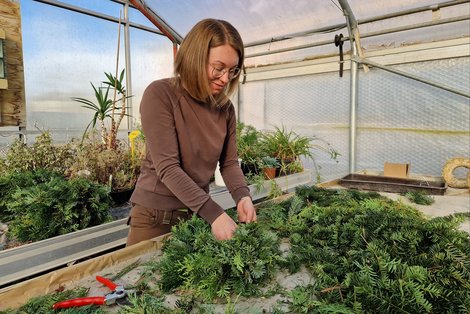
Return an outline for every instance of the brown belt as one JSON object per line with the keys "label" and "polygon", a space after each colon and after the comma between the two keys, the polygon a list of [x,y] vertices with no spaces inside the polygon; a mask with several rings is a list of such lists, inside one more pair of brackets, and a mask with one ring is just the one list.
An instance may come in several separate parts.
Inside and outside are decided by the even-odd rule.
{"label": "brown belt", "polygon": [[168,211],[164,211],[164,214],[162,224],[169,224],[171,223],[172,215],[173,217],[173,212],[177,211],[180,212],[184,212],[189,213],[189,209],[187,208],[181,208],[183,209],[179,209]]}

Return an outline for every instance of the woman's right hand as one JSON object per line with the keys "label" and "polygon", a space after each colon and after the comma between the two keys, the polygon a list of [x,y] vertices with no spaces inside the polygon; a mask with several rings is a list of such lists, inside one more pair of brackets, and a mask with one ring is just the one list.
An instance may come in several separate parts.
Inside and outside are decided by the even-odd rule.
{"label": "woman's right hand", "polygon": [[211,225],[211,229],[212,233],[217,240],[226,240],[231,239],[237,227],[237,225],[233,219],[226,213],[224,213],[217,217]]}

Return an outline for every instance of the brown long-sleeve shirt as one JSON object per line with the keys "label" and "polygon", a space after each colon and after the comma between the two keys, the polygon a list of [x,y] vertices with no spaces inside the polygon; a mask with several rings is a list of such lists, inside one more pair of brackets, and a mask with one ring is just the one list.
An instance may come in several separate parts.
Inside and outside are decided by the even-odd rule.
{"label": "brown long-sleeve shirt", "polygon": [[236,119],[233,103],[223,109],[212,108],[207,104],[196,101],[183,89],[176,87],[169,78],[152,82],[145,90],[140,107],[142,128],[146,141],[146,156],[142,162],[141,173],[130,201],[146,207],[159,209],[170,210],[186,207],[197,213],[197,214],[211,224],[224,210],[209,196],[209,184],[219,160],[221,173],[232,197],[236,204],[242,197],[250,195],[244,176],[238,163],[236,140]]}

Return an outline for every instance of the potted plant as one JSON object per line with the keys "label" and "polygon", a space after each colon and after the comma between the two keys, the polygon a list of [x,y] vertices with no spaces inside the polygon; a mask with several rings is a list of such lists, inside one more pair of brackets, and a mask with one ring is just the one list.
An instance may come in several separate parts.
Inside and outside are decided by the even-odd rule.
{"label": "potted plant", "polygon": [[131,150],[126,142],[117,140],[116,145],[114,149],[109,149],[105,144],[93,137],[94,133],[89,133],[82,142],[77,145],[75,161],[69,169],[68,174],[69,177],[85,177],[91,181],[103,184],[108,186],[112,197],[116,204],[121,204],[127,202],[134,188],[138,176],[140,172],[140,160],[138,153],[133,156]]}
{"label": "potted plant", "polygon": [[[125,116],[129,116],[127,113],[127,99],[131,96],[127,96],[125,87],[123,83],[124,75],[124,70],[122,70],[119,79],[110,73],[104,73],[108,80],[101,82],[108,87],[104,88],[98,88],[92,83],[90,83],[93,89],[95,97],[95,101],[78,97],[72,97],[72,100],[83,104],[82,107],[94,111],[93,118],[87,126],[85,130],[83,139],[90,127],[94,128],[99,123],[101,142],[109,149],[116,149],[117,145],[117,136],[120,125]],[[113,99],[110,98],[109,93],[111,88],[114,90]]]}
{"label": "potted plant", "polygon": [[238,156],[241,160],[241,167],[245,175],[256,175],[260,173],[259,165],[259,161],[263,154],[261,146],[259,141],[261,136],[261,132],[254,127],[240,122],[237,122],[237,148]]}
{"label": "potted plant", "polygon": [[[97,88],[91,83],[93,88],[97,104],[85,98],[73,97],[72,99],[83,104],[83,107],[94,111],[94,116],[84,132],[84,137],[90,126],[94,127],[98,122],[101,130],[101,141],[109,150],[117,149],[118,145],[117,136],[120,125],[125,116],[129,116],[127,113],[127,99],[131,97],[127,95],[127,91],[123,82],[125,70],[123,69],[118,78],[119,66],[118,68],[120,53],[120,39],[121,21],[119,18],[118,25],[118,34],[116,56],[116,61],[115,76],[111,73],[104,73],[107,79],[101,83],[107,87],[103,94],[103,88]],[[113,98],[108,97],[110,90],[113,92]],[[108,123],[104,123],[106,119],[110,119]]]}
{"label": "potted plant", "polygon": [[275,158],[270,156],[266,156],[260,159],[259,168],[262,169],[264,175],[266,179],[272,179],[277,176],[276,175],[276,171],[279,166],[280,168],[280,164],[279,161]]}
{"label": "potted plant", "polygon": [[[77,147],[77,158],[74,164],[70,169],[70,176],[84,176],[95,182],[108,185],[110,189],[110,194],[118,205],[128,200],[132,192],[140,170],[140,160],[134,156],[134,145],[130,148],[124,141],[117,139],[119,128],[124,117],[128,116],[126,107],[128,96],[123,81],[125,73],[123,69],[118,77],[105,72],[106,80],[101,83],[107,87],[98,88],[91,82],[95,97],[95,101],[77,97],[71,97],[75,101],[81,103],[83,107],[94,111],[93,118],[87,126],[83,135],[81,143]],[[94,129],[98,125],[99,127],[99,135],[95,136],[96,132],[87,132],[90,128]],[[110,98],[111,91],[114,96]],[[131,144],[134,144],[133,138]]]}
{"label": "potted plant", "polygon": [[313,153],[314,150],[319,150],[329,153],[331,158],[336,159],[339,155],[328,143],[324,142],[321,144],[315,144],[314,141],[321,141],[319,138],[315,137],[301,135],[291,130],[289,132],[284,126],[280,127],[276,126],[274,130],[261,133],[260,144],[265,155],[276,158],[280,164],[280,175],[285,175],[303,171],[303,167],[301,157],[307,158],[313,161],[315,166],[315,161]]}

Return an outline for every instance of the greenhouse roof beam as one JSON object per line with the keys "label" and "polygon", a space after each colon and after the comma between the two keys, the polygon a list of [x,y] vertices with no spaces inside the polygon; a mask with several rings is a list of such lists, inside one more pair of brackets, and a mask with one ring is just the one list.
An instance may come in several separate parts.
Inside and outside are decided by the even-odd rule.
{"label": "greenhouse roof beam", "polygon": [[[441,8],[467,3],[469,0],[459,0],[455,1],[450,1],[430,6],[425,6],[377,16],[360,20],[356,20],[357,25],[365,24],[387,19],[423,12],[430,10],[437,10]],[[468,20],[470,16],[466,15],[464,16],[430,21],[428,22],[410,25],[373,32],[361,34],[360,38],[364,38],[388,34],[396,32],[404,31],[421,28]],[[291,39],[297,37],[313,35],[317,33],[332,32],[348,27],[346,22],[344,23],[336,24],[331,26],[323,27],[307,31],[280,36],[248,43],[244,46],[247,48],[254,47],[260,45]],[[246,54],[245,58],[249,58],[279,53],[295,50],[310,48],[327,45],[334,44],[334,39],[321,41],[315,41],[314,43],[288,47],[280,49],[270,49],[272,50],[256,53]],[[344,41],[350,40],[350,36],[346,36],[341,39]]]}
{"label": "greenhouse roof beam", "polygon": [[149,7],[145,3],[145,1],[141,0],[129,0],[129,2],[154,24],[159,30],[175,44],[181,44],[183,38],[167,23],[156,13]]}
{"label": "greenhouse roof beam", "polygon": [[434,11],[446,7],[467,3],[470,1],[468,0],[453,0],[450,1],[439,3],[432,5],[423,6],[411,9],[404,10],[397,12],[390,13],[369,18],[365,19],[361,19],[357,21],[359,25],[374,22],[397,17],[418,13],[424,12],[430,10]]}
{"label": "greenhouse roof beam", "polygon": [[426,79],[420,77],[400,70],[394,69],[388,66],[382,65],[378,63],[372,61],[366,58],[361,58],[356,56],[352,56],[352,61],[362,64],[367,64],[374,67],[396,74],[418,81],[438,88],[445,90],[464,97],[470,98],[470,93],[463,91],[458,90],[440,83],[437,83],[430,80]]}
{"label": "greenhouse roof beam", "polygon": [[[411,9],[404,10],[392,13],[376,16],[369,18],[365,19],[357,20],[357,25],[365,24],[382,20],[387,19],[403,16],[416,13],[424,12],[430,10],[437,10],[441,8],[446,7],[462,4],[468,2],[468,0],[455,0],[441,3],[430,6],[423,6]],[[302,32],[289,34],[287,35],[260,40],[252,42],[246,44],[245,47],[251,47],[264,44],[268,44],[274,42],[291,39],[297,37],[306,36],[311,35],[316,33],[331,32],[347,27],[347,22],[333,25]]]}
{"label": "greenhouse roof beam", "polygon": [[362,34],[361,38],[371,37],[381,35],[398,32],[411,30],[420,28],[424,28],[432,26],[441,25],[445,24],[458,22],[463,21],[467,21],[470,19],[470,15],[462,15],[464,16],[451,17],[449,18],[432,21],[415,24],[404,26],[392,28],[380,31],[371,32]]}
{"label": "greenhouse roof beam", "polygon": [[323,27],[307,31],[295,33],[290,34],[277,37],[273,37],[269,39],[265,39],[257,41],[252,42],[245,44],[245,48],[247,48],[269,43],[281,41],[299,37],[307,36],[318,33],[333,32],[344,28],[348,25],[345,23],[342,23],[334,25],[325,27]]}
{"label": "greenhouse roof beam", "polygon": [[[64,9],[98,18],[117,23],[119,23],[119,18],[104,14],[65,3],[55,0],[32,0],[34,1],[54,6]],[[130,22],[129,20],[129,26],[138,29],[146,31],[160,35],[165,35],[158,30],[136,23]],[[118,3],[126,4],[118,0],[111,0]]]}
{"label": "greenhouse roof beam", "polygon": [[[393,33],[428,27],[433,26],[441,25],[463,21],[466,21],[470,19],[470,15],[465,15],[463,16],[453,17],[439,20],[426,22],[410,25],[386,29],[379,31],[370,32],[361,34],[361,39],[377,36]],[[245,58],[249,58],[278,53],[315,47],[327,45],[334,44],[334,39],[330,39],[332,40],[317,41],[313,43],[283,48],[260,52],[258,53],[246,54]],[[344,36],[341,41],[346,41],[350,40],[350,36]]]}

